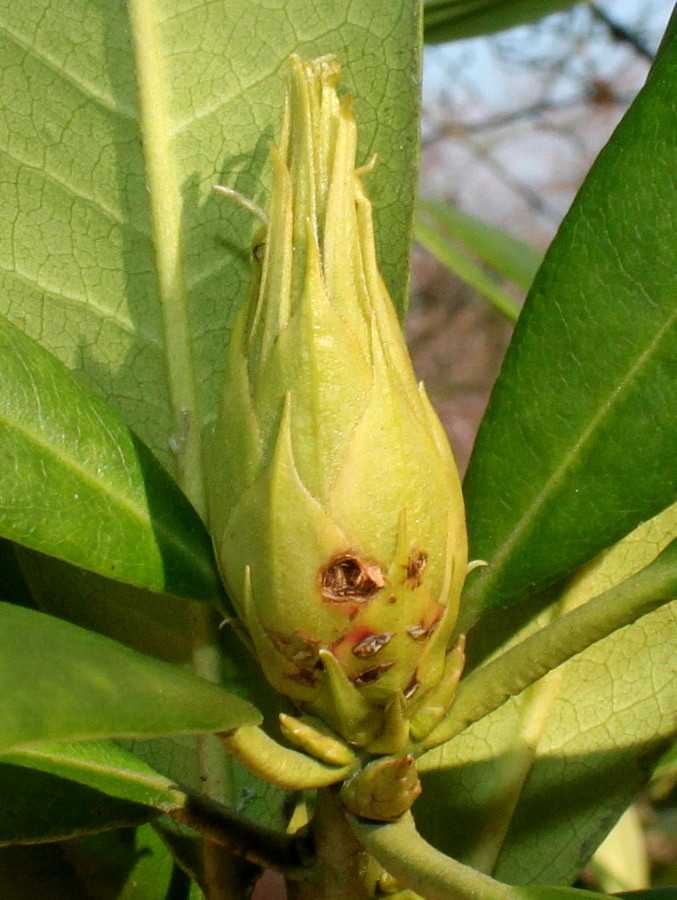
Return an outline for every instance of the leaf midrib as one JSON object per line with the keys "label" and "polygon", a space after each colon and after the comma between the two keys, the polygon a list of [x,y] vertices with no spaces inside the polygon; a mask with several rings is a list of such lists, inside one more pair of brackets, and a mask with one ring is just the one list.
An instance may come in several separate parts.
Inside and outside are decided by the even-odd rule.
{"label": "leaf midrib", "polygon": [[156,0],[130,0],[128,6],[136,68],[143,148],[149,192],[149,199],[164,341],[166,369],[174,434],[186,434],[177,457],[177,480],[199,513],[205,518],[206,509],[197,388],[188,309],[188,297],[182,262],[182,202],[175,154],[174,133],[169,108],[170,84],[166,71],[160,24],[161,16]]}

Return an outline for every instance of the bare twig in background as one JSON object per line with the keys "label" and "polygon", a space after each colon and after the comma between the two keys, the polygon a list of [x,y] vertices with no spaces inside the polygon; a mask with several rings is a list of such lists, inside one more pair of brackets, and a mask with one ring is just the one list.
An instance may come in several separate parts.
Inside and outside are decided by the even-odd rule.
{"label": "bare twig in background", "polygon": [[597,20],[605,25],[614,40],[625,43],[632,47],[636,53],[648,61],[653,63],[654,55],[652,52],[637,34],[612,18],[602,9],[595,4],[591,4],[591,13]]}

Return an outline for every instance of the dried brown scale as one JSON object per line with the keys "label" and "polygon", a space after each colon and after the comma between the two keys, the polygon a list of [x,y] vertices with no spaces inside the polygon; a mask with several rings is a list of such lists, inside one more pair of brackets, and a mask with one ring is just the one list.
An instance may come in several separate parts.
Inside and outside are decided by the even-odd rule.
{"label": "dried brown scale", "polygon": [[393,660],[389,662],[380,664],[363,672],[351,679],[353,683],[356,687],[361,687],[368,684],[372,684],[378,680],[385,672],[395,664]]}
{"label": "dried brown scale", "polygon": [[285,673],[287,677],[297,683],[312,686],[318,682],[322,675],[322,668],[319,656],[319,641],[314,641],[297,633],[290,636],[268,631],[268,637],[277,651],[283,658],[294,666],[294,671]]}
{"label": "dried brown scale", "polygon": [[404,697],[407,701],[412,699],[418,691],[420,687],[420,683],[415,672],[414,675],[409,683],[403,692]]}
{"label": "dried brown scale", "polygon": [[420,625],[412,626],[406,629],[408,635],[416,641],[418,642],[422,642],[428,639],[434,632],[440,623],[436,622],[427,627]]}
{"label": "dried brown scale", "polygon": [[301,670],[293,674],[287,674],[287,678],[291,681],[297,684],[309,687],[313,687],[319,684],[322,678],[322,668],[320,664],[310,671]]}
{"label": "dried brown scale", "polygon": [[422,580],[421,575],[427,563],[428,556],[425,552],[421,552],[411,556],[408,561],[406,569],[406,579],[414,589],[420,586]]}
{"label": "dried brown scale", "polygon": [[352,649],[352,653],[359,658],[369,657],[374,655],[387,645],[393,636],[394,632],[387,632],[379,634],[373,634],[365,638],[361,641]]}

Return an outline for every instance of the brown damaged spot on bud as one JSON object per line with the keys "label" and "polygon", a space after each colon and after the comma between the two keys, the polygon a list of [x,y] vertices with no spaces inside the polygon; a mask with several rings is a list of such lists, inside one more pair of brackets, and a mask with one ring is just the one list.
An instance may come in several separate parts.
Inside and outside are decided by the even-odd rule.
{"label": "brown damaged spot on bud", "polygon": [[321,642],[313,640],[297,632],[291,635],[286,635],[276,632],[268,632],[268,637],[277,651],[289,665],[285,674],[291,680],[304,685],[313,686],[317,684],[322,676],[322,667],[319,652]]}
{"label": "brown damaged spot on bud", "polygon": [[427,553],[423,552],[419,552],[409,557],[406,567],[406,576],[405,581],[409,584],[412,589],[419,587],[422,581],[422,573],[427,563],[428,557]]}
{"label": "brown damaged spot on bud", "polygon": [[359,658],[366,658],[376,655],[381,649],[387,645],[393,636],[394,632],[387,632],[379,634],[372,634],[366,637],[352,648],[352,653]]}
{"label": "brown damaged spot on bud", "polygon": [[319,572],[320,593],[324,601],[332,603],[363,603],[369,601],[387,582],[384,570],[377,562],[350,552],[346,552],[334,556],[327,565],[322,567]]}
{"label": "brown damaged spot on bud", "polygon": [[389,662],[382,663],[363,672],[351,679],[354,685],[358,688],[367,685],[375,683],[385,672],[395,664],[393,660]]}

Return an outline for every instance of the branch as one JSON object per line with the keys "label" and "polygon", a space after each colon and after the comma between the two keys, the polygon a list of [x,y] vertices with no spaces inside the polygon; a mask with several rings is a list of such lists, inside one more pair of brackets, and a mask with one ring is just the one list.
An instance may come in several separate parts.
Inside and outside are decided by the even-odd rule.
{"label": "branch", "polygon": [[314,854],[309,840],[303,837],[288,834],[260,826],[208,797],[187,791],[183,806],[165,811],[174,821],[198,831],[206,840],[226,849],[233,854],[265,867],[273,868],[296,880],[304,880],[311,877]]}
{"label": "branch", "polygon": [[618,42],[625,43],[632,47],[638,55],[644,58],[651,64],[654,59],[654,55],[651,51],[636,34],[614,20],[603,10],[594,4],[591,4],[591,10],[593,17],[604,24],[612,38]]}

